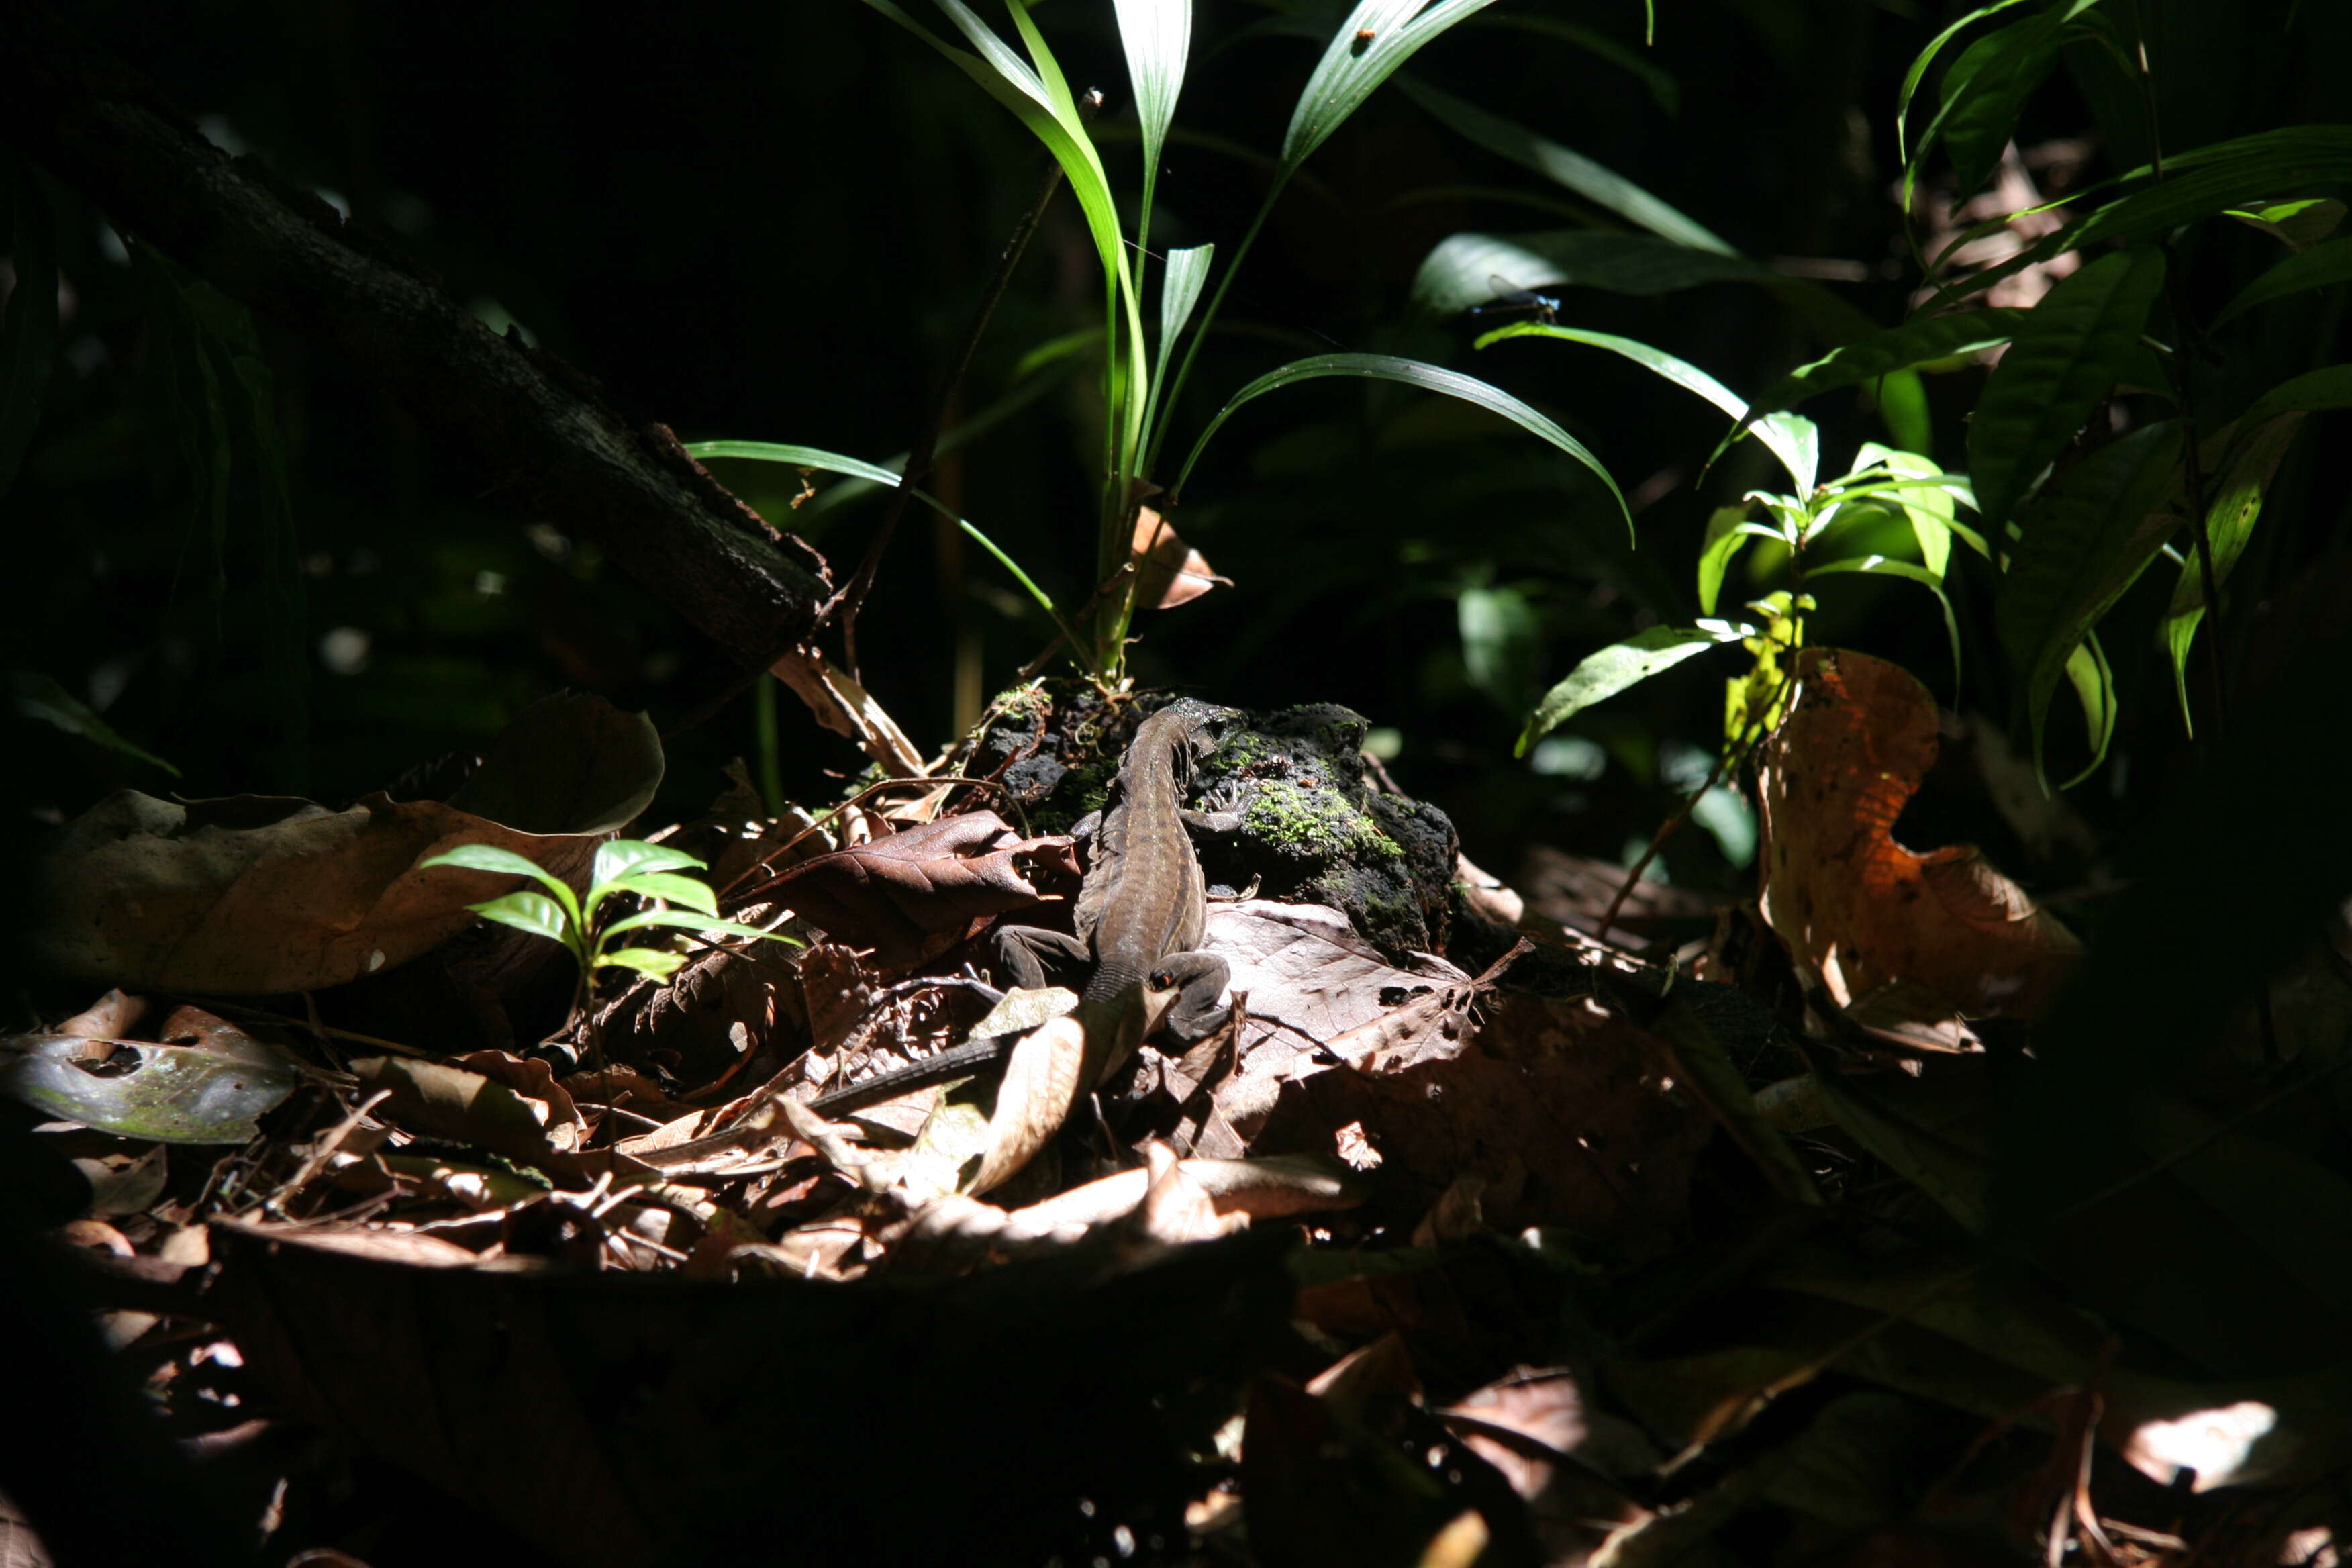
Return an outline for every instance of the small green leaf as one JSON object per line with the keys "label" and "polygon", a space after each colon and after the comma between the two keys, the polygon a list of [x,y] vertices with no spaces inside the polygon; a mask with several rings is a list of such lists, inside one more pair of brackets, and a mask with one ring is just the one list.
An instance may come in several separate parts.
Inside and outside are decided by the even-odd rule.
{"label": "small green leaf", "polygon": [[2216,330],[2251,309],[2297,294],[2352,280],[2352,236],[2314,246],[2276,264],[2245,288],[2215,317],[2212,325]]}
{"label": "small green leaf", "polygon": [[[2275,470],[2305,416],[2297,412],[2273,416],[2236,440],[2225,467],[2213,484],[2208,516],[2208,533],[2216,587],[2225,586],[2251,536]],[[2204,573],[2192,543],[2158,633],[2171,658],[2185,730],[2193,736],[2193,722],[2186,679],[2186,668],[2196,629],[2205,615]]]}
{"label": "small green leaf", "polygon": [[1945,26],[1914,58],[1898,90],[1896,108],[1897,151],[1909,163],[1917,161],[1907,139],[1906,121],[1913,98],[1935,58],[1954,37],[1975,23],[2019,4],[2023,0],[1993,0],[1989,4],[1979,6]]}
{"label": "small green leaf", "polygon": [[2008,352],[1989,378],[1969,425],[1970,475],[1986,524],[1998,527],[2038,474],[2059,456],[2112,391],[2123,359],[2134,348],[2164,281],[2164,253],[2149,247],[2104,257],[2060,282],[2018,327]]}
{"label": "small green leaf", "polygon": [[635,872],[674,870],[683,868],[706,868],[706,862],[674,847],[638,840],[614,839],[600,845],[595,853],[591,878],[592,885],[598,887]]}
{"label": "small green leaf", "polygon": [[694,879],[667,872],[640,872],[601,884],[596,892],[626,892],[646,897],[662,899],[709,916],[717,913],[716,895],[708,884]]}
{"label": "small green leaf", "polygon": [[1171,249],[1167,253],[1161,285],[1160,317],[1160,352],[1164,359],[1192,314],[1208,274],[1214,253],[1213,244]]}
{"label": "small green leaf", "polygon": [[419,869],[444,866],[533,878],[547,887],[575,924],[579,922],[580,906],[571,888],[534,862],[511,851],[488,845],[467,844],[418,863]]}
{"label": "small green leaf", "polygon": [[613,967],[622,967],[638,971],[659,980],[667,981],[686,962],[685,955],[646,948],[627,948],[602,953],[595,963],[598,970]]}
{"label": "small green leaf", "polygon": [[58,334],[58,271],[54,217],[29,161],[12,153],[0,164],[0,174],[7,174],[13,214],[11,248],[16,282],[0,321],[0,495],[10,488],[27,451],[39,421],[57,353]]}
{"label": "small green leaf", "polygon": [[1310,379],[1343,375],[1390,380],[1456,397],[1502,416],[1572,458],[1598,477],[1616,501],[1633,536],[1631,511],[1612,478],[1592,454],[1556,424],[1517,398],[1476,378],[1411,360],[1367,353],[1333,353],[1302,359],[1259,376],[1233,395],[1202,431],[1171,489],[1178,493],[1211,437],[1239,407],[1265,393]]}
{"label": "small green leaf", "polygon": [[[1525,321],[1482,335],[1474,345],[1481,349],[1504,339],[1538,336],[1583,343],[1620,354],[1704,399],[1738,421],[1748,405],[1706,373],[1675,356],[1634,340],[1551,323]],[[1778,415],[1758,419],[1749,427],[1790,474],[1797,494],[1809,494],[1816,482],[1819,457],[1818,431],[1811,422],[1796,416]]]}
{"label": "small green leaf", "polygon": [[16,709],[21,716],[37,719],[108,750],[160,769],[177,779],[180,770],[126,741],[92,710],[70,696],[53,678],[40,674],[19,671],[10,673],[9,681]]}
{"label": "small green leaf", "polygon": [[1940,581],[1948,569],[1950,543],[1956,521],[1956,497],[1942,482],[1947,479],[1931,460],[1918,455],[1873,443],[1864,443],[1855,458],[1856,472],[1881,465],[1896,478],[1922,481],[1918,486],[1880,490],[1888,503],[1900,508],[1910,521],[1921,550],[1923,564]]}
{"label": "small green leaf", "polygon": [[2292,412],[2317,412],[2352,407],[2352,364],[2326,366],[2289,379],[2261,395],[2238,420],[2240,429],[2253,430],[2276,415]]}
{"label": "small green leaf", "polygon": [[1538,739],[1576,713],[1710,648],[1751,634],[1753,629],[1719,624],[1715,628],[1656,626],[1588,656],[1544,697],[1524,728],[1514,754],[1522,757]]}
{"label": "small green leaf", "polygon": [[493,900],[468,906],[481,918],[571,946],[575,927],[563,908],[545,894],[520,890]]}
{"label": "small green leaf", "polygon": [[1714,616],[1722,582],[1730,563],[1750,533],[1741,529],[1749,507],[1744,503],[1720,508],[1711,513],[1706,530],[1697,567],[1697,596],[1703,615]]}
{"label": "small green leaf", "polygon": [[2066,660],[2065,674],[2083,712],[2091,755],[2084,768],[2060,784],[2061,790],[2071,788],[2091,776],[2104,761],[2115,732],[2118,710],[2111,670],[2095,631],[2088,632]]}
{"label": "small green leaf", "polygon": [[1555,182],[1629,222],[1680,247],[1728,258],[1738,255],[1732,246],[1672,205],[1594,161],[1534,132],[1417,79],[1406,77],[1398,83],[1404,95],[1474,144]]}
{"label": "small green leaf", "polygon": [[2051,697],[2076,647],[2152,560],[2180,521],[2158,510],[2175,481],[2183,439],[2178,421],[2168,421],[2129,433],[2091,455],[2042,493],[2022,520],[2025,528],[2001,583],[1995,617],[1999,637],[2019,679],[2017,710],[2041,773],[2043,730]]}

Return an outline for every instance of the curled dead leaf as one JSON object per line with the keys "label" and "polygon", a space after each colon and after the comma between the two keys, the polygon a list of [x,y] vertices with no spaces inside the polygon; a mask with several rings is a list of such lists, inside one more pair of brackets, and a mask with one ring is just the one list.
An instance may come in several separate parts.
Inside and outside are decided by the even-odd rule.
{"label": "curled dead leaf", "polygon": [[1139,510],[1132,541],[1132,552],[1139,568],[1136,604],[1144,608],[1171,609],[1202,596],[1214,586],[1232,586],[1230,580],[1216,574],[1198,551],[1191,548],[1161,515],[1147,506]]}
{"label": "curled dead leaf", "polygon": [[1948,847],[1919,855],[1895,842],[1891,828],[1934,760],[1937,742],[1936,710],[1925,686],[1897,666],[1848,650],[1809,648],[1795,662],[1798,689],[1787,721],[1762,755],[1759,789],[1765,851],[1762,910],[1801,968],[1817,973],[1839,1006],[1892,984],[1908,980],[1963,1016],[2033,1016],[2054,992],[2080,952],[2076,938],[1970,847]]}

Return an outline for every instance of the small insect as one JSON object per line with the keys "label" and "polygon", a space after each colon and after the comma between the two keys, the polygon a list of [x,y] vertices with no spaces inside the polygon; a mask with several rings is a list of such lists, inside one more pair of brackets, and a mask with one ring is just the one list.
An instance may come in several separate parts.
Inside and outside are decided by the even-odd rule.
{"label": "small insect", "polygon": [[1484,304],[1473,307],[1468,313],[1474,316],[1496,316],[1528,312],[1538,322],[1549,323],[1555,321],[1561,306],[1558,297],[1520,287],[1499,275],[1489,274],[1489,284],[1495,290],[1495,297]]}
{"label": "small insect", "polygon": [[1361,55],[1377,36],[1375,29],[1368,27],[1360,29],[1354,34],[1350,51],[1356,55]]}

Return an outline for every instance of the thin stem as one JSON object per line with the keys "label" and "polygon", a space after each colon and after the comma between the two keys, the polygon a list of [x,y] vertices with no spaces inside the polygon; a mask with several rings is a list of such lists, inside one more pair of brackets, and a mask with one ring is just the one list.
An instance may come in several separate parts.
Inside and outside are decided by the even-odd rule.
{"label": "thin stem", "polygon": [[841,610],[845,668],[853,680],[860,680],[856,633],[856,621],[913,488],[927,480],[957,392],[989,323],[1044,216],[1060,187],[1064,174],[1057,161],[1050,163],[1037,195],[1011,236],[929,420],[912,448],[899,482],[887,501],[884,517],[851,582],[835,600]]}

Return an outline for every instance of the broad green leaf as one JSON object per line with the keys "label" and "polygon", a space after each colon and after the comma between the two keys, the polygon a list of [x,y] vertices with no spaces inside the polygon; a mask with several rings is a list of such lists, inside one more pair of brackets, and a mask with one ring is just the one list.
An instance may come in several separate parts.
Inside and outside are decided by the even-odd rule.
{"label": "broad green leaf", "polygon": [[1935,595],[1944,616],[1955,668],[1956,688],[1959,678],[1961,649],[1955,614],[1942,585],[1942,574],[1919,564],[1875,554],[1823,563],[1807,563],[1805,572],[1807,578],[1831,574],[1852,574],[1897,577],[1924,585]]}
{"label": "broad green leaf", "polygon": [[1714,628],[1654,626],[1588,656],[1542,699],[1516,743],[1515,755],[1524,756],[1538,739],[1576,713],[1714,647],[1734,641],[1753,629],[1718,624]]}
{"label": "broad green leaf", "polygon": [[1234,395],[1202,431],[1170,490],[1177,494],[1213,434],[1239,407],[1265,393],[1310,379],[1341,375],[1390,380],[1462,399],[1504,416],[1582,464],[1601,479],[1619,506],[1632,537],[1631,511],[1612,478],[1591,453],[1559,426],[1520,400],[1480,380],[1453,371],[1392,356],[1359,353],[1333,353],[1299,360],[1258,377]]}
{"label": "broad green leaf", "polygon": [[1282,144],[1281,179],[1286,180],[1376,89],[1425,45],[1494,0],[1436,0],[1423,8],[1425,0],[1361,0],[1337,30],[1299,98]]}
{"label": "broad green leaf", "polygon": [[1907,115],[1912,100],[1935,58],[1954,37],[1977,22],[2023,2],[2023,0],[1994,0],[1961,16],[1940,30],[1912,61],[1899,88],[1896,107],[1897,152],[1908,163],[1914,161],[1907,137]]}
{"label": "broad green leaf", "polygon": [[[1935,310],[1986,289],[2020,270],[2072,249],[2087,249],[2101,241],[2152,238],[2281,188],[2342,181],[2352,163],[2352,125],[2290,126],[2168,156],[2165,179],[2108,202],[1998,264],[1980,269],[1944,288],[1924,309]],[[2146,167],[2033,211],[2082,202],[2116,184],[2153,178]]]}
{"label": "broad green leaf", "polygon": [[708,915],[717,915],[716,895],[708,884],[695,879],[664,871],[637,872],[604,884],[601,892],[621,891],[666,900]]}
{"label": "broad green leaf", "polygon": [[490,901],[468,906],[481,918],[571,946],[575,926],[562,905],[542,893],[518,891]]}
{"label": "broad green leaf", "polygon": [[[1480,350],[1496,342],[1517,337],[1548,337],[1595,346],[1623,356],[1711,404],[1737,421],[1747,408],[1746,402],[1702,371],[1677,357],[1634,340],[1551,323],[1523,321],[1494,331],[1475,340]],[[1810,420],[1784,414],[1759,419],[1749,427],[1791,475],[1797,495],[1810,494],[1816,481],[1819,458],[1818,430]]]}
{"label": "broad green leaf", "polygon": [[2039,473],[2063,453],[2090,416],[2110,395],[2125,355],[2137,346],[2146,320],[2163,286],[2164,253],[2150,246],[2104,257],[2060,282],[2019,324],[2009,349],[1988,380],[1969,425],[1970,474],[1986,524],[2000,526]]}
{"label": "broad green leaf", "polygon": [[[2208,515],[2208,533],[2216,588],[2225,585],[2252,533],[2275,470],[2305,416],[2300,412],[2273,416],[2251,429],[2236,442],[2224,470],[2215,479]],[[2203,568],[2193,543],[2189,550],[2159,633],[2170,656],[2184,727],[2193,736],[2193,721],[2185,673],[2194,636],[2206,610]]]}
{"label": "broad green leaf", "polygon": [[2330,198],[2311,198],[2276,204],[2255,210],[2231,209],[2226,216],[2269,234],[2294,251],[2300,252],[2317,243],[2339,226],[2347,209],[2343,203]]}
{"label": "broad green leaf", "polygon": [[2029,311],[1998,307],[1933,317],[1918,317],[1854,342],[1841,345],[1819,360],[1802,365],[1767,387],[1750,405],[1741,422],[1708,458],[1709,467],[1727,450],[1748,421],[1787,408],[1821,393],[1872,380],[1916,366],[1927,366],[2006,342]]}
{"label": "broad green leaf", "polygon": [[2042,732],[2052,695],[2075,649],[2179,526],[2179,520],[2159,510],[2175,479],[2182,444],[2180,426],[2171,420],[2136,430],[2094,453],[2043,492],[2023,519],[2024,531],[2002,580],[1996,612],[1996,629],[2018,679],[2017,709],[2030,738],[2038,774],[2042,772]]}
{"label": "broad green leaf", "polygon": [[1163,360],[1192,315],[1213,258],[1213,244],[1172,249],[1167,253],[1161,283],[1160,308],[1160,351]]}
{"label": "broad green leaf", "polygon": [[2298,375],[2270,389],[2257,399],[2240,418],[2239,428],[2251,431],[2275,415],[2292,412],[2317,412],[2352,407],[2352,363],[2325,367]]}
{"label": "broad green leaf", "polygon": [[1654,295],[1721,281],[1784,285],[1790,280],[1763,263],[1680,245],[1649,236],[1565,229],[1502,236],[1475,232],[1455,233],[1433,247],[1417,272],[1409,295],[1415,309],[1431,315],[1450,317],[1493,299],[1497,276],[1520,288],[1581,286],[1635,295]]}
{"label": "broad green leaf", "polygon": [[70,696],[53,678],[41,674],[19,671],[11,673],[9,682],[16,710],[20,716],[37,719],[108,750],[163,770],[174,778],[181,776],[177,768],[126,741],[90,709]]}
{"label": "broad green leaf", "polygon": [[2066,660],[2065,673],[2083,713],[2091,755],[2083,768],[2061,784],[2060,789],[2071,788],[2091,776],[2104,761],[2115,731],[2118,711],[2112,672],[2095,630],[2087,634]]}
{"label": "broad green leaf", "polygon": [[1139,243],[1147,237],[1162,149],[1184,81],[1192,26],[1192,0],[1114,0],[1114,6],[1132,86],[1142,145],[1143,176]]}
{"label": "broad green leaf", "polygon": [[[121,1137],[175,1144],[242,1144],[259,1135],[256,1119],[283,1102],[301,1081],[298,1065],[273,1048],[241,1034],[202,1048],[142,1041],[102,1040],[44,1034],[0,1038],[0,1091],[59,1118]],[[99,1077],[77,1064],[104,1058],[109,1073]]]}
{"label": "broad green leaf", "polygon": [[637,840],[614,839],[599,846],[594,856],[591,878],[592,887],[607,884],[623,876],[638,872],[668,871],[685,868],[707,868],[707,863],[673,847]]}
{"label": "broad green leaf", "polygon": [[445,866],[478,870],[530,877],[546,886],[562,910],[577,924],[581,910],[572,888],[540,866],[517,853],[487,845],[468,844],[420,862],[418,869]]}
{"label": "broad green leaf", "polygon": [[1517,588],[1474,586],[1462,589],[1457,596],[1457,621],[1465,673],[1472,686],[1515,711],[1531,697],[1540,661],[1539,626],[1535,610]]}
{"label": "broad green leaf", "polygon": [[1685,247],[1735,258],[1738,251],[1726,241],[1667,203],[1594,161],[1534,132],[1417,79],[1406,77],[1398,84],[1406,96],[1450,128],[1484,149],[1555,182],[1638,226]]}
{"label": "broad green leaf", "polygon": [[2276,264],[2240,292],[2214,319],[2212,325],[2216,330],[2255,307],[2303,292],[2352,280],[2352,237],[2315,245]]}
{"label": "broad green leaf", "polygon": [[1922,163],[1939,138],[1947,142],[1962,195],[1972,194],[1990,174],[2011,135],[2023,102],[2054,67],[2066,25],[2098,0],[2062,0],[2045,11],[1985,35],[1963,51],[1946,76],[1939,110],[1906,160],[1902,198],[1907,211]]}
{"label": "broad green leaf", "polygon": [[1706,530],[1697,567],[1697,596],[1702,614],[1715,615],[1722,581],[1731,561],[1751,533],[1741,527],[1749,508],[1744,503],[1720,508],[1711,512]]}
{"label": "broad green leaf", "polygon": [[644,948],[627,948],[600,954],[596,962],[596,968],[624,967],[643,973],[657,980],[667,981],[687,962],[683,954]]}
{"label": "broad green leaf", "polygon": [[5,494],[16,477],[38,424],[58,343],[58,275],[54,217],[28,160],[12,153],[0,166],[0,174],[8,174],[12,210],[11,251],[16,281],[0,323],[0,494]]}

